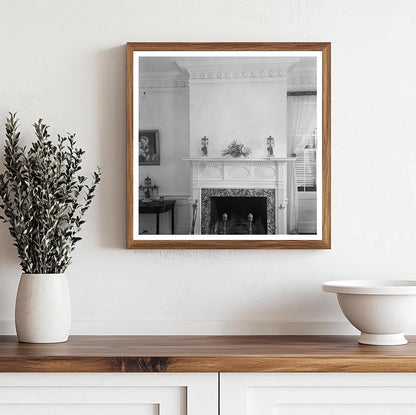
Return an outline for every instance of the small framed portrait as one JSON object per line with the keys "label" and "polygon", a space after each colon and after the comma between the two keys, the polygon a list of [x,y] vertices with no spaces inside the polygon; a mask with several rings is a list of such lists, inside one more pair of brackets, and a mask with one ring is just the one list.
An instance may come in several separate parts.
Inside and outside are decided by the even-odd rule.
{"label": "small framed portrait", "polygon": [[160,165],[160,155],[159,134],[159,130],[139,130],[139,165]]}

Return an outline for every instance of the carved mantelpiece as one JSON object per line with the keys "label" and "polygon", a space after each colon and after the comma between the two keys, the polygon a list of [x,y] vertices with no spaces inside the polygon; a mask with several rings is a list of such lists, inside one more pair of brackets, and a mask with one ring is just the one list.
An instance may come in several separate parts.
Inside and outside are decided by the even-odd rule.
{"label": "carved mantelpiece", "polygon": [[274,189],[276,193],[275,204],[275,213],[276,233],[283,234],[287,234],[287,206],[288,202],[287,191],[287,174],[288,164],[294,162],[297,158],[260,158],[252,159],[248,158],[202,157],[182,159],[190,162],[192,171],[192,200],[198,200],[198,217],[195,232],[200,234],[201,228],[201,189]]}

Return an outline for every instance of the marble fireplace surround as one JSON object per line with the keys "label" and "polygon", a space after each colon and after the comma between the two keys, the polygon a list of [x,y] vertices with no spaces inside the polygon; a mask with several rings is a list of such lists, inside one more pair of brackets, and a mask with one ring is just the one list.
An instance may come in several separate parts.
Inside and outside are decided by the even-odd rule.
{"label": "marble fireplace surround", "polygon": [[267,234],[276,234],[275,213],[276,209],[275,194],[276,193],[275,189],[247,189],[201,188],[201,230],[202,234],[208,234],[211,215],[211,209],[212,197],[249,197],[266,198],[267,222]]}
{"label": "marble fireplace surround", "polygon": [[202,223],[202,218],[206,215],[209,208],[209,196],[241,196],[245,194],[249,197],[267,197],[267,234],[287,234],[287,212],[288,198],[287,179],[288,165],[296,160],[293,158],[255,158],[199,157],[182,159],[189,162],[191,166],[192,189],[191,194],[192,201],[197,201],[197,219],[195,229],[195,234],[206,234],[207,230],[206,222]]}

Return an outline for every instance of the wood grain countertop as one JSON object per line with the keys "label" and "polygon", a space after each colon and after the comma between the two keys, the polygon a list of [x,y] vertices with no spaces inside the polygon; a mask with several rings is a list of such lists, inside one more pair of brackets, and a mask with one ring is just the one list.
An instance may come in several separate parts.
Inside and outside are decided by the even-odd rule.
{"label": "wood grain countertop", "polygon": [[262,336],[71,336],[67,343],[53,344],[32,344],[18,343],[16,336],[0,336],[0,372],[416,372],[416,337],[408,337],[409,344],[401,346],[378,346],[358,345],[356,336]]}

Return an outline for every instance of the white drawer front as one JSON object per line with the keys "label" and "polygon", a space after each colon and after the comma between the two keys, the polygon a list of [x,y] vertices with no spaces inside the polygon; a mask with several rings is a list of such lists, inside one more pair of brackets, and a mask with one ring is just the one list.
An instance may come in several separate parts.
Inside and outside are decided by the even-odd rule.
{"label": "white drawer front", "polygon": [[109,415],[159,415],[160,405],[145,404],[113,405],[98,405],[94,404],[88,405],[68,404],[34,405],[36,404],[23,405],[17,404],[9,405],[5,404],[0,406],[0,414],[21,415],[75,415],[88,415],[92,414]]}
{"label": "white drawer front", "polygon": [[393,414],[398,415],[416,414],[416,376],[412,374],[360,374],[356,373],[308,374],[297,373],[283,374],[221,374],[221,415],[342,415],[346,414],[373,415]]}
{"label": "white drawer front", "polygon": [[0,415],[114,415],[216,415],[218,408],[218,377],[217,373],[207,374],[136,373],[104,374],[0,374]]}

